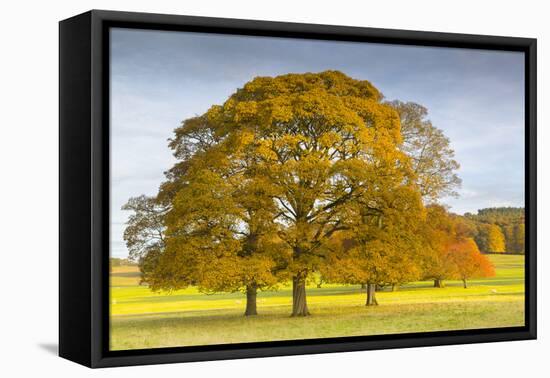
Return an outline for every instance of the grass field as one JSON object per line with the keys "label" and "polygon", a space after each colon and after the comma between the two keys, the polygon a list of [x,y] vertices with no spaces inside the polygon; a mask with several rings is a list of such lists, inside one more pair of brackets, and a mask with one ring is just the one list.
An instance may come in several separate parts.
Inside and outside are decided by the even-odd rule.
{"label": "grass field", "polygon": [[488,279],[470,280],[468,289],[464,289],[460,281],[446,281],[446,288],[433,288],[433,282],[416,282],[405,285],[395,292],[385,291],[377,292],[378,307],[364,307],[365,293],[358,286],[344,285],[323,285],[321,289],[313,285],[307,289],[308,303],[312,316],[305,318],[291,318],[291,287],[283,287],[276,291],[258,293],[258,316],[247,318],[243,317],[245,296],[240,293],[205,295],[192,288],[167,294],[152,293],[147,287],[139,285],[139,272],[132,266],[114,267],[111,276],[111,350],[116,350],[279,340],[451,330],[519,326],[524,325],[524,256],[500,255],[489,255],[496,268],[496,276]]}

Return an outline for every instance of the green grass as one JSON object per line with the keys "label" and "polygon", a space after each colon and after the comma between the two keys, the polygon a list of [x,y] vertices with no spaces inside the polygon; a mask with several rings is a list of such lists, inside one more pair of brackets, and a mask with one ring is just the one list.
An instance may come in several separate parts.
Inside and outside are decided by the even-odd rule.
{"label": "green grass", "polygon": [[470,280],[468,289],[462,288],[462,282],[448,280],[444,289],[432,288],[433,282],[414,282],[403,286],[397,292],[383,291],[377,293],[378,307],[364,307],[365,295],[358,286],[344,285],[323,285],[322,289],[311,285],[307,291],[309,305],[312,316],[307,318],[290,318],[291,292],[290,287],[281,287],[279,291],[262,292],[258,294],[258,316],[249,318],[242,316],[246,297],[240,293],[205,295],[192,288],[167,294],[152,293],[146,286],[139,286],[139,274],[135,267],[114,267],[111,276],[111,350],[280,340],[450,330],[519,326],[524,324],[524,256],[489,255],[496,268],[496,276],[491,278]]}

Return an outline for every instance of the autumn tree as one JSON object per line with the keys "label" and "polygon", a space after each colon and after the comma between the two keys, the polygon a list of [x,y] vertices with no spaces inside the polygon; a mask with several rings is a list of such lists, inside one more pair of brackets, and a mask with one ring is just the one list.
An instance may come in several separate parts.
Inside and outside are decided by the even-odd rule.
{"label": "autumn tree", "polygon": [[504,235],[500,227],[494,224],[480,224],[478,227],[478,232],[475,240],[481,250],[485,252],[501,252],[499,253],[505,252],[506,248],[505,240]]}
{"label": "autumn tree", "polygon": [[475,228],[468,219],[458,215],[450,213],[443,207],[438,205],[429,205],[428,214],[423,230],[426,243],[429,247],[426,251],[423,261],[424,278],[434,279],[434,287],[444,287],[444,279],[461,279],[465,288],[467,287],[466,280],[475,277],[488,277],[494,275],[494,268],[488,258],[481,254],[476,243],[472,237],[476,233]]}
{"label": "autumn tree", "polygon": [[467,279],[474,278],[489,277],[495,275],[494,267],[487,257],[481,254],[474,240],[470,238],[465,238],[456,241],[449,246],[448,256],[454,267],[456,278],[462,280],[464,288],[467,288]]}
{"label": "autumn tree", "polygon": [[386,225],[381,227],[373,225],[374,230],[366,234],[359,235],[347,234],[342,243],[331,246],[331,253],[327,257],[327,263],[320,268],[327,282],[354,284],[361,284],[366,290],[366,306],[377,305],[376,293],[377,287],[390,285],[394,286],[409,281],[413,281],[420,278],[420,272],[416,260],[418,244],[411,243],[411,235],[405,231],[396,233],[396,225]]}
{"label": "autumn tree", "polygon": [[417,233],[418,224],[423,220],[424,210],[418,190],[414,184],[404,179],[407,172],[397,168],[392,174],[381,174],[376,190],[372,193],[365,192],[364,202],[358,197],[348,208],[348,219],[349,229],[340,233],[327,244],[330,251],[327,264],[321,267],[323,274],[332,282],[352,284],[364,284],[367,291],[366,306],[378,305],[375,294],[377,287],[389,285],[393,286],[420,278],[420,271],[418,263],[419,252],[423,247]]}
{"label": "autumn tree", "polygon": [[407,164],[407,157],[399,150],[400,134],[398,115],[391,107],[381,102],[382,96],[370,82],[354,80],[339,72],[329,71],[318,74],[289,74],[273,78],[263,77],[254,79],[233,95],[222,106],[210,109],[211,116],[246,143],[244,147],[247,156],[255,157],[254,171],[266,179],[277,192],[272,196],[279,212],[278,223],[282,226],[277,235],[292,249],[288,264],[293,284],[293,316],[305,316],[309,314],[305,287],[308,276],[324,264],[323,245],[335,232],[346,229],[347,206],[369,191],[375,191],[373,182],[386,165],[395,166]]}
{"label": "autumn tree", "polygon": [[504,236],[500,227],[495,225],[490,225],[487,230],[487,252],[504,252],[506,248],[505,247],[505,240]]}
{"label": "autumn tree", "polygon": [[431,205],[427,207],[427,216],[425,222],[422,223],[421,234],[423,241],[424,248],[422,252],[421,267],[424,279],[434,279],[434,287],[440,288],[444,287],[444,280],[452,277],[455,273],[455,267],[449,256],[449,247],[455,240],[456,231],[453,220],[444,207],[440,205]]}
{"label": "autumn tree", "polygon": [[[170,145],[179,161],[167,175],[168,180],[161,186],[159,197],[167,200],[173,205],[165,217],[167,245],[166,252],[159,258],[157,273],[158,280],[153,285],[153,289],[172,289],[194,284],[203,292],[244,291],[247,297],[245,315],[257,315],[256,299],[258,290],[271,288],[281,279],[286,278],[282,271],[286,264],[285,249],[277,233],[279,227],[274,221],[277,215],[270,188],[250,167],[254,160],[238,147],[242,141],[238,134],[227,134],[223,123],[216,123],[211,113],[185,121],[177,130]],[[186,262],[175,266],[173,261]]]}
{"label": "autumn tree", "polygon": [[[154,202],[165,206],[161,219],[163,249],[143,249],[141,259],[142,275],[153,290],[176,290],[193,284],[205,293],[241,291],[246,293],[246,304],[245,315],[257,315],[256,297],[258,290],[271,288],[281,279],[284,266],[284,249],[276,234],[276,225],[273,221],[274,204],[271,197],[266,195],[265,186],[245,169],[244,164],[250,163],[245,157],[232,155],[227,151],[236,139],[232,139],[219,130],[220,125],[212,122],[206,115],[187,119],[175,132],[169,144],[178,162],[166,174],[166,181],[162,183]],[[148,234],[138,245],[145,245],[147,241],[154,242]],[[130,223],[126,232],[130,235],[132,227]]]}
{"label": "autumn tree", "polygon": [[[198,286],[202,292],[229,292],[241,290],[245,292],[247,297],[245,315],[257,315],[256,294],[258,289],[273,287],[277,282],[278,278],[275,273],[277,269],[277,262],[273,255],[281,250],[276,234],[256,223],[261,216],[252,212],[269,211],[256,207],[252,210],[253,204],[246,204],[236,191],[237,185],[230,179],[210,170],[197,168],[185,176],[189,183],[178,191],[173,201],[173,208],[166,216],[166,251],[159,259],[157,280],[152,281],[152,289],[177,289],[192,284]],[[257,190],[251,193],[258,194]]]}
{"label": "autumn tree", "polygon": [[402,141],[401,148],[412,159],[412,167],[416,175],[417,184],[426,203],[433,203],[445,196],[457,196],[456,189],[461,186],[461,181],[456,172],[460,166],[454,158],[454,151],[451,147],[449,139],[445,136],[442,130],[434,126],[428,118],[428,111],[424,106],[411,102],[403,102],[396,100],[389,103],[398,113],[400,117]]}

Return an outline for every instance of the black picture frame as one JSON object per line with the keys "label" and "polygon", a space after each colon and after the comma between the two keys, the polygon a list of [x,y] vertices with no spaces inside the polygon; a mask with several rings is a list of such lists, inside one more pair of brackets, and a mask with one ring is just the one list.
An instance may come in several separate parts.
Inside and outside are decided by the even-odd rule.
{"label": "black picture frame", "polygon": [[[59,25],[59,170],[59,213],[59,356],[90,367],[101,367],[257,357],[458,344],[536,339],[536,53],[536,39],[365,28],[168,15],[93,10],[62,21]],[[142,29],[191,31],[209,33],[298,38],[479,49],[520,51],[525,53],[525,147],[526,267],[525,326],[519,327],[339,338],[283,341],[119,351],[109,351],[109,318],[108,314],[109,276],[109,53],[108,29],[113,26]]]}

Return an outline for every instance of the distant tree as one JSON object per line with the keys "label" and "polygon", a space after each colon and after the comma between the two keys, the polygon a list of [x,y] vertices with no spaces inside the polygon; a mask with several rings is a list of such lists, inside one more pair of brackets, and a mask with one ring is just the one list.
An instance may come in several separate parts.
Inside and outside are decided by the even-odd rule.
{"label": "distant tree", "polygon": [[113,267],[118,267],[122,265],[122,263],[123,259],[117,258],[110,258],[110,266]]}
{"label": "distant tree", "polygon": [[442,130],[435,127],[427,117],[429,112],[424,106],[411,102],[402,102],[397,100],[389,103],[400,115],[402,140],[402,149],[412,160],[412,166],[417,178],[417,182],[422,196],[428,204],[434,202],[444,196],[457,196],[456,190],[461,184],[461,180],[456,173],[460,166],[454,158],[454,152],[450,145],[449,139],[443,134]]}
{"label": "distant tree", "polygon": [[128,266],[135,265],[135,263],[134,262],[127,259],[111,257],[109,260],[109,270],[112,271],[112,268],[115,267]]}
{"label": "distant tree", "polygon": [[524,222],[522,222],[514,225],[514,231],[513,235],[514,243],[514,248],[513,252],[523,254],[525,254],[525,226]]}
{"label": "distant tree", "polygon": [[506,251],[506,246],[505,239],[500,227],[495,224],[480,224],[478,227],[478,232],[475,240],[480,249],[485,252],[491,252],[493,253],[498,252],[502,253]]}
{"label": "distant tree", "polygon": [[506,224],[500,227],[503,234],[505,241],[505,251],[508,253],[516,253],[516,247],[515,228],[515,224]]}
{"label": "distant tree", "polygon": [[456,278],[462,280],[464,288],[467,288],[467,279],[473,278],[477,278],[494,276],[495,272],[492,264],[486,256],[482,255],[473,239],[469,238],[465,238],[452,243],[449,247],[448,257],[455,266]]}
{"label": "distant tree", "polygon": [[494,208],[486,208],[478,210],[477,214],[475,215],[470,214],[470,216],[478,221],[485,223],[489,223],[496,224],[500,226],[507,224],[513,223],[521,219],[524,219],[524,214],[525,212],[524,208],[514,207],[498,207]]}
{"label": "distant tree", "polygon": [[502,227],[505,239],[506,245],[506,252],[510,253],[525,254],[525,225],[522,221],[509,224]]}

